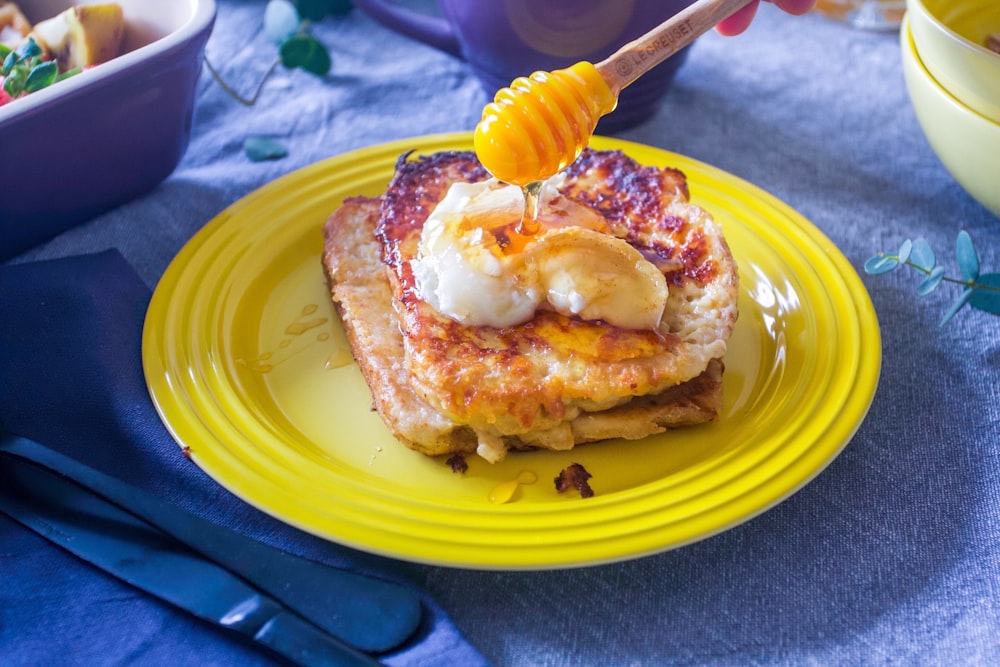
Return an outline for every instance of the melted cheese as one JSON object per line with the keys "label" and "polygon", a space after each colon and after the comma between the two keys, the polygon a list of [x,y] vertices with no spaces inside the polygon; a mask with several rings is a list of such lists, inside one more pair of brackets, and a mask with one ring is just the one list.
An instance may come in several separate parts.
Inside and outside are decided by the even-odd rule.
{"label": "melted cheese", "polygon": [[609,234],[604,220],[591,210],[558,195],[558,175],[546,183],[540,195],[540,232],[530,236],[519,236],[515,231],[525,203],[520,189],[493,179],[478,183],[455,183],[430,215],[423,228],[417,256],[412,266],[419,295],[440,313],[468,326],[509,327],[529,321],[539,308],[548,308],[564,314],[632,329],[655,329],[662,318],[668,290],[663,274],[638,251],[623,240]]}

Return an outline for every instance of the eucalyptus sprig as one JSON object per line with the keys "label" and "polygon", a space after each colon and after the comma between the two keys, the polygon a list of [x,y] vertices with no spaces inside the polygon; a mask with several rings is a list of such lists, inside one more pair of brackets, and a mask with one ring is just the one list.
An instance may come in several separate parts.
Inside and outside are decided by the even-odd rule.
{"label": "eucalyptus sprig", "polygon": [[[244,97],[229,85],[205,56],[204,61],[209,72],[222,89],[244,106],[254,106],[265,84],[279,64],[289,69],[299,68],[321,77],[329,73],[332,66],[332,60],[326,47],[311,34],[311,24],[329,15],[335,16],[345,14],[353,8],[353,0],[269,0],[265,7],[263,25],[268,38],[278,47],[277,55],[264,74],[253,93],[248,97]],[[284,146],[269,137],[251,136],[244,141],[243,147],[245,155],[254,162],[282,159],[288,152]]]}
{"label": "eucalyptus sprig", "polygon": [[79,73],[81,69],[75,68],[60,74],[57,62],[53,60],[43,60],[43,50],[37,43],[34,38],[30,36],[14,49],[0,43],[0,58],[2,62],[0,73],[3,77],[3,89],[10,98],[17,98],[23,95],[35,92]]}
{"label": "eucalyptus sprig", "polygon": [[955,253],[960,277],[949,277],[944,268],[938,264],[934,251],[925,239],[905,240],[896,253],[882,252],[866,261],[863,269],[870,275],[885,274],[902,266],[908,266],[924,276],[917,289],[919,296],[931,294],[943,281],[962,286],[962,291],[938,324],[942,326],[948,322],[966,305],[993,314],[1000,314],[1000,273],[981,273],[979,255],[969,234],[963,230],[957,235]]}
{"label": "eucalyptus sprig", "polygon": [[231,87],[205,56],[205,64],[215,81],[236,100],[246,106],[254,106],[266,82],[280,63],[287,69],[299,68],[321,77],[326,75],[332,67],[332,61],[328,49],[311,34],[311,24],[329,15],[345,14],[353,5],[349,0],[269,0],[265,8],[263,24],[265,32],[269,38],[278,48],[278,53],[253,92],[249,97],[245,97]]}

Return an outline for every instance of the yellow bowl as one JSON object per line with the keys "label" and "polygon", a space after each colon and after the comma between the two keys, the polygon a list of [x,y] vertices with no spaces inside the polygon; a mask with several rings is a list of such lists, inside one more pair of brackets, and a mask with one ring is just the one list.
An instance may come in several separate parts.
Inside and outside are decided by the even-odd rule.
{"label": "yellow bowl", "polygon": [[986,47],[987,38],[992,34],[1000,34],[1000,0],[907,0],[907,10],[916,50],[926,68],[940,84],[965,105],[996,122],[1000,122],[1000,55]]}
{"label": "yellow bowl", "polygon": [[996,215],[1000,217],[1000,123],[991,121],[962,104],[939,85],[922,63],[917,53],[910,28],[909,17],[906,17],[901,28],[901,36],[903,71],[908,92],[919,122],[932,148],[945,167],[970,195]]}

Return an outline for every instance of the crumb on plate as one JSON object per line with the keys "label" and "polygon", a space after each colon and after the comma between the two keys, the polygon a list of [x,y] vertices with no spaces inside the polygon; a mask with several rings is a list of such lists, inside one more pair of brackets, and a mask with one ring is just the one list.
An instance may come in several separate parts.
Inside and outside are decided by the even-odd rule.
{"label": "crumb on plate", "polygon": [[579,492],[582,498],[592,497],[595,494],[587,481],[593,476],[580,464],[574,463],[561,471],[554,481],[557,492],[562,493],[572,488],[576,488]]}

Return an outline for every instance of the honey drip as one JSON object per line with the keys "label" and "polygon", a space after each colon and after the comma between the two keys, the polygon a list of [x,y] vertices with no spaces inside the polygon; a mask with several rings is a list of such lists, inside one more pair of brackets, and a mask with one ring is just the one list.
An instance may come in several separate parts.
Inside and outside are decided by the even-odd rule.
{"label": "honey drip", "polygon": [[521,485],[534,484],[537,480],[537,475],[529,471],[521,471],[517,478],[502,482],[494,487],[489,494],[489,499],[492,504],[503,504],[511,501]]}
{"label": "honey drip", "polygon": [[510,87],[499,89],[491,103],[487,104],[474,134],[475,151],[484,167],[494,176],[504,182],[523,187],[535,181],[545,180],[573,162],[589,142],[600,117],[614,109],[618,98],[592,63],[580,62],[570,67],[550,72],[539,72],[513,80]]}
{"label": "honey drip", "polygon": [[[314,342],[330,341],[331,334],[326,330],[317,332],[315,339],[307,339],[303,335],[328,323],[330,318],[320,316],[312,317],[318,310],[318,304],[307,304],[300,312],[297,318],[285,327],[284,332],[286,336],[278,342],[275,350],[266,351],[254,358],[236,360],[242,365],[252,370],[262,373],[271,372],[277,366],[287,361],[307,348]],[[338,349],[326,359],[325,368],[337,367],[347,365],[353,360],[349,351],[338,345]],[[282,355],[276,355],[280,351]]]}
{"label": "honey drip", "polygon": [[324,368],[327,370],[332,370],[349,365],[354,361],[354,359],[350,350],[343,347],[338,347],[336,351],[329,355],[324,362]]}
{"label": "honey drip", "polygon": [[291,336],[298,336],[312,329],[324,324],[329,320],[326,318],[318,318],[311,320],[294,322],[286,328],[285,333]]}
{"label": "honey drip", "polygon": [[587,208],[577,205],[558,195],[545,199],[540,196],[544,182],[536,181],[521,188],[525,202],[521,216],[507,224],[493,228],[492,232],[504,255],[515,255],[523,251],[533,238],[538,237],[544,230],[570,226],[584,227],[605,233],[609,231],[605,220]]}
{"label": "honey drip", "polygon": [[520,222],[516,230],[517,234],[524,236],[533,236],[540,231],[539,211],[540,197],[541,190],[544,183],[543,181],[533,181],[521,187],[524,198],[524,208]]}

